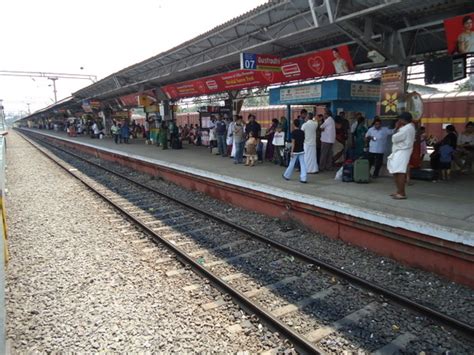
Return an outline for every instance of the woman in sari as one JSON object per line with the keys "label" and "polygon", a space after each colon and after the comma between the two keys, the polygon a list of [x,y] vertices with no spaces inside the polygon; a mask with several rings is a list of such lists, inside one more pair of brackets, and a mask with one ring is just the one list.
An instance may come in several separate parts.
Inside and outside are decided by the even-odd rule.
{"label": "woman in sari", "polygon": [[367,128],[364,123],[366,119],[362,116],[357,117],[357,125],[354,132],[353,137],[354,144],[355,150],[355,154],[356,158],[360,157],[364,154],[364,150],[366,142],[365,137],[367,130]]}
{"label": "woman in sari", "polygon": [[274,134],[279,123],[278,119],[274,118],[273,120],[272,118],[272,124],[267,132],[266,137],[267,139],[267,143],[265,155],[265,159],[268,161],[272,161],[273,160],[274,150],[274,145],[272,144],[273,140]]}

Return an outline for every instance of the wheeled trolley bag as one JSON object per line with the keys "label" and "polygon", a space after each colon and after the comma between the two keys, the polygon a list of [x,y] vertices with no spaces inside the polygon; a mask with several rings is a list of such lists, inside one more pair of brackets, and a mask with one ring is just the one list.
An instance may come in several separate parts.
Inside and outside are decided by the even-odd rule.
{"label": "wheeled trolley bag", "polygon": [[354,163],[354,167],[353,178],[355,182],[360,183],[368,183],[369,181],[369,161],[366,159],[357,159]]}

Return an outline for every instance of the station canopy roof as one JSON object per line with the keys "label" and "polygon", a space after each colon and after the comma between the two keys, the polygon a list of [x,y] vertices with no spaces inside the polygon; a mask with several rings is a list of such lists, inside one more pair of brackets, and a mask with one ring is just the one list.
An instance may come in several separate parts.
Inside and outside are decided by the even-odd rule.
{"label": "station canopy roof", "polygon": [[36,116],[41,117],[53,111],[57,111],[75,106],[80,106],[80,102],[78,100],[71,96],[69,96],[57,102],[46,107],[35,112],[31,115],[27,117],[22,118],[22,120],[25,120],[32,116]]}
{"label": "station canopy roof", "polygon": [[474,2],[467,0],[425,0],[421,1],[405,0],[274,0],[260,6],[174,48],[126,68],[74,93],[74,97],[85,99],[89,98],[108,99],[153,88],[237,69],[240,65],[239,54],[244,52],[274,54],[287,57],[318,49],[323,49],[342,44],[349,44],[356,69],[374,66],[367,58],[367,51],[376,50],[388,59],[384,64],[408,63],[421,55],[446,50],[446,44],[443,25],[443,19],[460,15],[474,10]]}
{"label": "station canopy roof", "polygon": [[[276,0],[272,0],[176,47],[114,73],[72,94],[72,97],[34,113],[28,117],[49,113],[59,108],[79,105],[82,99],[109,100],[154,89],[158,99],[167,99],[160,87],[167,85],[239,69],[240,65],[239,55],[243,52],[272,54],[287,58],[311,51],[326,49],[345,44],[349,46],[355,71],[394,64],[408,64],[422,59],[428,54],[442,54],[447,52],[443,20],[474,11],[474,1],[469,0]],[[382,63],[374,63],[367,59],[367,53],[374,49],[387,59]]]}

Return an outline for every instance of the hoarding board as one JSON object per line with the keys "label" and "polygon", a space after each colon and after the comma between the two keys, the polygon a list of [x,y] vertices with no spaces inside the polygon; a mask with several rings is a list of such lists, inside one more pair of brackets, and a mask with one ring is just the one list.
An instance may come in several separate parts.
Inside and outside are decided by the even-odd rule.
{"label": "hoarding board", "polygon": [[448,53],[451,54],[457,54],[474,53],[474,33],[473,29],[474,13],[471,13],[444,20],[444,24]]}
{"label": "hoarding board", "polygon": [[380,118],[394,118],[398,116],[405,93],[406,72],[405,68],[390,68],[382,70],[380,97]]}
{"label": "hoarding board", "polygon": [[221,74],[188,81],[169,85],[162,87],[163,92],[171,99],[175,99],[212,94],[232,90],[237,90],[246,88],[261,87],[298,80],[308,79],[331,75],[348,71],[353,68],[348,46],[344,45],[339,47],[322,51],[311,52],[297,57],[282,60],[281,68],[280,72],[248,70],[237,70]]}

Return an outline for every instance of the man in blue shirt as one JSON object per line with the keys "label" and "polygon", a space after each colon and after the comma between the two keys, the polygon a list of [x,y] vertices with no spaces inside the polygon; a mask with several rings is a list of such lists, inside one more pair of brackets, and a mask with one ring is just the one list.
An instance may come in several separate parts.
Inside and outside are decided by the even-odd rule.
{"label": "man in blue shirt", "polygon": [[375,118],[372,126],[367,132],[365,136],[367,141],[369,142],[369,153],[368,157],[370,168],[375,165],[374,171],[372,177],[377,178],[383,163],[384,154],[386,150],[388,137],[393,134],[393,130],[386,127],[382,127],[382,123],[380,118]]}

